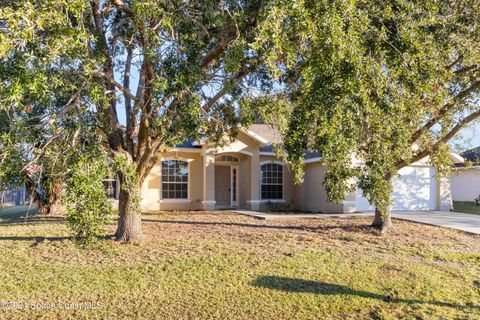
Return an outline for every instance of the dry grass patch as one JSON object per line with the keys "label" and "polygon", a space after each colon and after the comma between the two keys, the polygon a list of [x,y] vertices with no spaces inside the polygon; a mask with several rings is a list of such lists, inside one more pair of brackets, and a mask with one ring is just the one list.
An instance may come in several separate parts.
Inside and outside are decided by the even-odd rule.
{"label": "dry grass patch", "polygon": [[[395,229],[387,237],[378,237],[369,226],[370,218],[316,219],[291,221],[266,221],[224,212],[163,212],[143,215],[143,226],[148,240],[141,246],[126,245],[103,239],[98,247],[84,250],[73,244],[62,218],[35,216],[29,219],[4,219],[0,224],[0,279],[1,301],[51,303],[56,306],[50,310],[35,310],[30,307],[15,311],[0,308],[0,318],[86,318],[110,319],[114,318],[209,319],[317,319],[395,319],[399,318],[426,319],[441,317],[445,319],[480,318],[480,237],[452,230],[395,220]],[[90,302],[101,303],[96,309],[69,310],[58,307],[61,302]],[[113,224],[106,226],[111,234],[115,228]]]}

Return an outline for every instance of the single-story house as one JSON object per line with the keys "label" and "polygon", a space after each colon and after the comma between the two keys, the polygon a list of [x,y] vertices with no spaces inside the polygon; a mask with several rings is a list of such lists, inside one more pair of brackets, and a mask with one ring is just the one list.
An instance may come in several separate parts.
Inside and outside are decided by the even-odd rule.
{"label": "single-story house", "polygon": [[451,189],[452,197],[453,201],[466,201],[473,202],[480,194],[480,166],[476,165],[477,166],[461,167],[456,167],[456,172],[452,175],[451,182]]}
{"label": "single-story house", "polygon": [[[480,165],[465,166],[461,163],[456,165],[456,172],[452,175],[451,182],[451,187],[452,199],[455,201],[468,201],[473,202],[480,194]],[[480,147],[465,151],[461,154],[464,159],[472,163],[480,163]]]}
{"label": "single-story house", "polygon": [[[266,125],[256,124],[248,128],[240,128],[239,133],[233,142],[229,142],[225,146],[216,148],[209,145],[207,141],[187,141],[161,156],[158,164],[154,166],[142,187],[141,204],[144,210],[209,210],[235,208],[257,210],[268,210],[276,206],[288,206],[292,209],[304,211],[333,213],[368,211],[373,209],[363,196],[361,190],[348,195],[342,203],[338,204],[327,201],[327,196],[323,183],[327,168],[322,164],[318,153],[307,153],[305,159],[305,171],[304,182],[300,185],[295,185],[288,167],[278,158],[273,150],[273,145],[280,142],[281,137]],[[401,170],[402,177],[394,180],[393,210],[451,210],[450,184],[448,179],[437,178],[435,169],[424,160]]]}

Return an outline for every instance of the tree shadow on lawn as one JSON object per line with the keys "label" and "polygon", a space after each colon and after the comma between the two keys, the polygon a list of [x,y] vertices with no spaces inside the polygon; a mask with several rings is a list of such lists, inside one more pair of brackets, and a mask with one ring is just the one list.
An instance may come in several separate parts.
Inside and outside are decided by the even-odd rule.
{"label": "tree shadow on lawn", "polygon": [[223,226],[242,227],[246,227],[264,229],[292,230],[296,230],[312,232],[327,231],[329,230],[340,229],[351,232],[366,232],[370,231],[373,233],[376,231],[369,225],[365,225],[351,224],[341,225],[319,226],[312,227],[304,226],[280,225],[256,224],[243,223],[227,222],[212,222],[198,221],[176,220],[167,220],[147,219],[143,218],[142,221],[146,222],[150,222],[172,224],[181,224],[199,226]]}
{"label": "tree shadow on lawn", "polygon": [[468,305],[461,305],[447,302],[435,301],[429,301],[414,299],[401,299],[393,297],[389,295],[382,295],[366,291],[356,290],[343,285],[333,284],[315,281],[275,276],[260,276],[250,284],[256,287],[268,288],[286,292],[299,293],[313,293],[321,295],[347,295],[380,300],[389,303],[423,304],[428,304],[437,306],[453,308],[462,310],[465,309],[480,309],[480,306]]}

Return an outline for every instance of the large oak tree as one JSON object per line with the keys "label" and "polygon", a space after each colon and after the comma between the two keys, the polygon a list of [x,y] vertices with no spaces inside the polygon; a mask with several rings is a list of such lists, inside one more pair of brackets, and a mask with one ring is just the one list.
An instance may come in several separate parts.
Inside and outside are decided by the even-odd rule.
{"label": "large oak tree", "polygon": [[[239,118],[236,101],[247,94],[251,87],[267,89],[269,82],[262,66],[267,43],[254,45],[257,29],[265,17],[266,0],[206,0],[182,1],[160,0],[82,0],[62,1],[6,0],[0,6],[0,106],[5,110],[19,113],[32,108],[43,108],[41,124],[53,131],[51,138],[62,136],[64,122],[88,112],[93,115],[94,123],[103,140],[103,146],[113,160],[120,183],[119,209],[120,215],[116,237],[124,241],[138,241],[142,236],[139,201],[141,185],[158,159],[158,155],[188,138],[208,137],[216,143],[225,132],[235,133]],[[59,96],[70,97],[64,104],[52,103]]]}
{"label": "large oak tree", "polygon": [[452,1],[411,1],[403,0],[369,1],[357,0],[353,1],[331,0],[293,2],[279,0],[269,20],[270,26],[264,29],[263,35],[276,39],[275,56],[286,57],[279,66],[278,60],[270,60],[270,64],[285,76],[285,87],[294,106],[285,138],[284,148],[298,181],[302,178],[304,150],[319,151],[328,169],[325,185],[331,200],[342,201],[347,193],[359,186],[376,209],[374,225],[385,231],[391,226],[390,212],[392,188],[392,180],[402,168],[427,157],[441,173],[450,163],[448,142],[463,128],[480,117],[480,2],[472,0]]}

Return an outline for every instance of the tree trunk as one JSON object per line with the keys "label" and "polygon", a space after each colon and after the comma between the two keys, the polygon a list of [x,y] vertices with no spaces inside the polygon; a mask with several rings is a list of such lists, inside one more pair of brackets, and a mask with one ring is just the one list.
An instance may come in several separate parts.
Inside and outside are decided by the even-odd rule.
{"label": "tree trunk", "polygon": [[66,208],[61,202],[61,201],[60,197],[56,196],[51,196],[49,195],[48,199],[48,203],[40,207],[43,214],[62,215],[66,213]]}
{"label": "tree trunk", "polygon": [[45,214],[53,214],[60,215],[66,213],[66,207],[61,203],[61,199],[63,194],[64,188],[64,181],[61,179],[52,179],[48,188],[47,195],[47,202],[44,206],[44,210],[41,211]]}
{"label": "tree trunk", "polygon": [[[385,209],[382,209],[378,207],[375,208],[375,215],[374,220],[372,224],[372,227],[379,229],[381,234],[385,234],[392,228],[391,211],[391,205],[387,205]],[[391,189],[392,187],[392,175],[388,174],[390,175],[385,176],[385,178]],[[389,200],[391,200],[391,192],[389,195]]]}
{"label": "tree trunk", "polygon": [[36,185],[31,181],[29,180],[27,180],[25,184],[26,191],[29,193],[31,199],[31,203],[36,206],[40,210],[41,204],[42,206],[41,196],[37,191]]}
{"label": "tree trunk", "polygon": [[380,230],[381,234],[383,234],[387,233],[389,229],[391,229],[392,225],[391,216],[391,208],[390,205],[387,209],[382,212],[380,209],[376,208],[375,211],[375,215],[374,220],[372,224],[372,226]]}
{"label": "tree trunk", "polygon": [[140,209],[134,198],[139,195],[139,190],[127,190],[121,185],[119,195],[119,217],[117,229],[115,236],[116,239],[123,242],[136,243],[140,242],[145,238],[142,230],[140,213]]}

